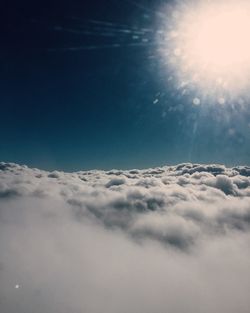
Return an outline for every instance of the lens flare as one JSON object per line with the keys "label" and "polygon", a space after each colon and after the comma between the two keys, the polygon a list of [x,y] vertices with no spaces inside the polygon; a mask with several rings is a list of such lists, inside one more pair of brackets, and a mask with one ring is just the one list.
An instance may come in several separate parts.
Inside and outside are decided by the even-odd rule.
{"label": "lens flare", "polygon": [[183,2],[182,4],[178,3],[171,13],[165,28],[166,30],[163,53],[168,64],[173,67],[180,84],[187,84],[202,88],[211,93],[225,91],[231,94],[237,94],[242,93],[250,84],[250,42],[249,38],[250,30],[250,2],[242,0],[224,0],[214,1],[198,0],[191,3]]}

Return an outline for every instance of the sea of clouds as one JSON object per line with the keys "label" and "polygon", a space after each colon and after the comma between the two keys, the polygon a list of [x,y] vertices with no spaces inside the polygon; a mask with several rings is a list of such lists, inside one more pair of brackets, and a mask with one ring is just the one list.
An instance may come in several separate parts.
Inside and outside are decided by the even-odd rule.
{"label": "sea of clouds", "polygon": [[0,313],[173,313],[250,313],[250,167],[227,168],[221,165],[184,164],[144,170],[81,171],[75,173],[49,172],[9,163],[0,163]]}

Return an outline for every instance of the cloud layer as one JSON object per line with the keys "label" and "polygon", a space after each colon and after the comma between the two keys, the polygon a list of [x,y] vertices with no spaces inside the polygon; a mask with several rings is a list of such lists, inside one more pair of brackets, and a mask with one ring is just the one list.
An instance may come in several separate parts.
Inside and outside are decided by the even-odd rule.
{"label": "cloud layer", "polygon": [[0,244],[1,248],[0,263],[0,306],[3,313],[91,312],[95,313],[104,312],[115,313],[136,312],[223,312],[249,312],[250,301],[248,295],[250,284],[250,167],[227,168],[221,165],[182,164],[177,166],[140,170],[117,171],[94,171],[71,173],[57,172],[48,172],[8,163],[0,163]]}

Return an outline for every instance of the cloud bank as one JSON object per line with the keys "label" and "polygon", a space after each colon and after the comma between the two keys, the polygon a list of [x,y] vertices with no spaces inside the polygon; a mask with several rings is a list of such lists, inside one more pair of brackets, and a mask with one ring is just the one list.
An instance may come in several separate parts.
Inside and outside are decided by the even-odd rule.
{"label": "cloud bank", "polygon": [[142,170],[112,171],[88,171],[72,173],[58,172],[47,172],[10,163],[0,163],[0,308],[2,313],[65,313],[72,312],[101,313],[154,312],[193,313],[228,312],[249,313],[250,263],[250,167],[227,168],[222,165],[183,164],[174,166]]}

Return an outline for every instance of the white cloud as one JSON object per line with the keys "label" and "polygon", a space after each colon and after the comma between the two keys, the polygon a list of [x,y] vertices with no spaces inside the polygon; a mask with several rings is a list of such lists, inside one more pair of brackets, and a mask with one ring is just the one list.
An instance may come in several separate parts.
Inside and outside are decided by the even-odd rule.
{"label": "white cloud", "polygon": [[55,171],[51,173],[14,164],[0,163],[0,313],[57,313],[79,312],[94,313],[185,312],[220,313],[229,312],[248,313],[250,304],[249,296],[250,280],[249,264],[250,254],[249,244],[250,236],[250,168],[246,167],[227,168],[220,165],[183,164],[175,166],[143,170],[117,171],[95,171],[68,173]]}

